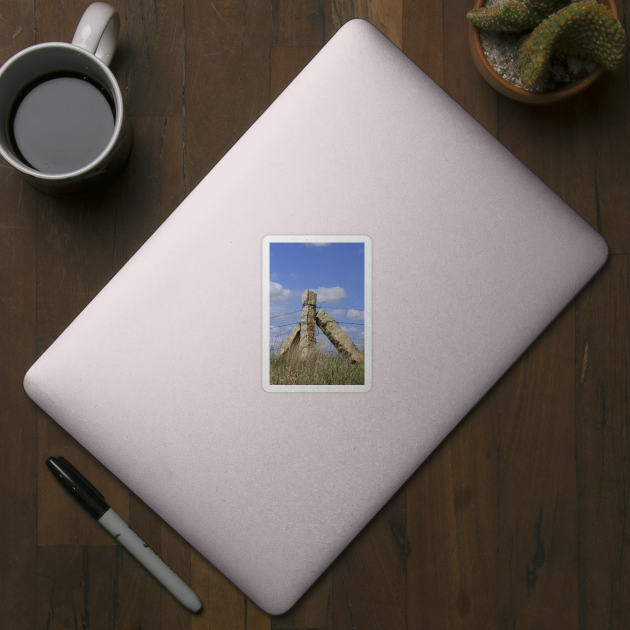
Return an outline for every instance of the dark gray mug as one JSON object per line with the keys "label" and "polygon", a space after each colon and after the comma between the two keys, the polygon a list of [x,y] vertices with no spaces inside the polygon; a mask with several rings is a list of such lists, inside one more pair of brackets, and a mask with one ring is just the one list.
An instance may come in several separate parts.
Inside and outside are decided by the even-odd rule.
{"label": "dark gray mug", "polygon": [[49,195],[67,197],[80,195],[106,184],[117,175],[125,164],[130,152],[132,136],[130,123],[125,114],[124,100],[116,79],[108,67],[116,49],[121,19],[115,8],[97,1],[87,8],[80,21],[71,44],[56,42],[39,44],[26,48],[9,59],[0,69],[0,153],[32,186]]}

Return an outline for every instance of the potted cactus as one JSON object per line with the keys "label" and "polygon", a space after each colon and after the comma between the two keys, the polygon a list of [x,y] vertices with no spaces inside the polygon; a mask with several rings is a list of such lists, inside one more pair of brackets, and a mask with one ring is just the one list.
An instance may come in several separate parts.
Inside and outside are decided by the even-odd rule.
{"label": "potted cactus", "polygon": [[[517,100],[542,103],[556,101],[581,91],[597,80],[605,70],[616,70],[624,58],[627,42],[626,35],[617,17],[617,10],[613,0],[604,0],[606,5],[590,0],[582,0],[569,4],[564,0],[506,0],[502,2],[491,0],[484,6],[484,0],[477,0],[475,8],[468,13],[470,46],[474,61],[482,75],[498,91]],[[495,63],[489,42],[494,42],[513,51],[509,63]]]}

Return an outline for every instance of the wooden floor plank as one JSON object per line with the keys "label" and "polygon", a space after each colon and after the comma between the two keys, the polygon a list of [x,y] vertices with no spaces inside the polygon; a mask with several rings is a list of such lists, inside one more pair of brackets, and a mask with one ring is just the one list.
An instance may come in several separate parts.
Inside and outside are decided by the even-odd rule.
{"label": "wooden floor plank", "polygon": [[332,30],[333,34],[344,24],[352,18],[361,18],[367,20],[377,28],[402,50],[402,38],[403,30],[402,26],[403,0],[332,0]]}
{"label": "wooden floor plank", "polygon": [[497,92],[489,86],[479,73],[474,65],[469,51],[468,38],[468,24],[465,18],[466,13],[471,7],[471,0],[443,0],[443,62],[444,82],[442,87],[451,96],[491,133],[497,137]]}
{"label": "wooden floor plank", "polygon": [[[71,42],[81,17],[89,4],[74,2],[69,2],[61,5],[51,0],[39,0],[35,3],[36,9],[37,43],[50,42]],[[108,3],[115,8],[121,16],[121,39],[124,39],[125,27],[125,2],[121,0],[112,0]]]}
{"label": "wooden floor plank", "polygon": [[351,630],[358,628],[373,630],[384,628],[391,630],[405,630],[407,622],[406,569],[410,548],[406,532],[406,488],[403,487],[342,553],[332,566],[332,627],[336,630]]}
{"label": "wooden floor plank", "polygon": [[627,393],[630,388],[630,372],[627,367],[630,354],[630,260],[628,256],[613,255],[597,278],[579,297],[576,307],[576,422],[578,503],[580,629],[613,628],[618,629],[630,627],[630,566],[627,559],[630,555],[630,528],[626,525],[630,502],[630,433],[628,429],[630,406]]}
{"label": "wooden floor plank", "polygon": [[0,22],[0,65],[22,49],[37,43],[36,18],[34,1],[29,0],[19,0],[3,4],[2,13],[3,18]]}
{"label": "wooden floor plank", "polygon": [[[625,150],[630,144],[630,119],[628,105],[630,101],[630,65],[626,54],[626,63],[615,73],[608,73],[597,83],[597,88],[587,95],[593,100],[593,113],[582,123],[589,130],[588,143],[584,143],[588,148],[594,168],[592,174],[595,201],[593,205],[595,217],[591,223],[597,227],[607,241],[611,252],[622,254],[630,254],[630,214],[627,210],[630,206],[629,153]],[[626,21],[630,15],[630,2],[626,1],[619,8],[625,7]]]}
{"label": "wooden floor plank", "polygon": [[249,598],[245,597],[246,616],[245,625],[245,630],[271,630],[271,619],[269,615],[261,609],[253,602]]}
{"label": "wooden floor plank", "polygon": [[496,618],[497,541],[498,467],[498,424],[500,387],[495,387],[466,417],[411,478],[407,485],[407,531],[411,552],[407,568],[408,630],[420,630],[424,628],[489,628],[488,621]]}
{"label": "wooden floor plank", "polygon": [[192,3],[186,6],[185,19],[185,115],[186,189],[189,193],[269,105],[269,48],[271,41],[271,13],[268,1],[256,0],[245,3],[236,3],[231,0],[222,0],[211,3]]}
{"label": "wooden floor plank", "polygon": [[128,112],[132,116],[181,116],[183,108],[183,0],[138,0],[127,3],[126,16],[126,35],[127,45],[125,50]]}
{"label": "wooden floor plank", "polygon": [[576,497],[574,351],[574,306],[569,306],[506,375],[500,384],[501,392],[499,435],[499,476],[497,591],[498,598],[497,623],[503,627],[553,629],[561,627],[576,628],[578,623]]}
{"label": "wooden floor plank", "polygon": [[[247,619],[246,598],[240,590],[195,550],[193,550],[191,565],[191,587],[197,594],[203,603],[203,608],[192,620],[192,630],[247,630]],[[261,630],[268,630],[270,626],[262,624]]]}
{"label": "wooden floor plank", "polygon": [[271,45],[285,47],[311,47],[322,46],[330,38],[330,13],[331,5],[330,0],[272,0],[272,36]]}
{"label": "wooden floor plank", "polygon": [[114,215],[116,224],[112,242],[110,246],[113,253],[113,272],[118,271],[148,239],[184,198],[182,122],[180,118],[150,117],[131,117],[134,133],[134,147],[126,169],[121,179],[121,189]]}
{"label": "wooden floor plank", "polygon": [[49,630],[67,630],[71,628],[88,628],[98,630],[109,630],[114,627],[114,616],[116,592],[116,548],[110,547],[65,545],[38,548],[37,601],[36,606],[37,622],[32,628],[45,628]]}
{"label": "wooden floor plank", "polygon": [[159,152],[160,173],[159,180],[159,214],[158,221],[160,225],[178,207],[185,197],[184,178],[184,152],[182,121],[182,117],[165,118]]}
{"label": "wooden floor plank", "polygon": [[35,582],[37,527],[37,468],[36,407],[25,394],[22,385],[23,375],[37,358],[35,336],[36,296],[36,217],[35,212],[36,194],[4,160],[0,160],[0,284],[0,443],[3,447],[0,469],[0,567],[0,619],[12,621],[12,627],[21,630],[34,627],[32,600],[34,596],[31,585]]}
{"label": "wooden floor plank", "polygon": [[[0,620],[15,630],[28,630],[36,627],[36,609],[37,591],[32,587],[36,582],[37,561],[36,556],[37,530],[37,409],[24,392],[22,382],[24,374],[37,357],[35,336],[36,320],[36,192],[0,157],[0,443],[3,447],[0,469],[0,590]],[[4,3],[0,9],[0,65],[23,48],[36,43],[34,2],[26,0]]]}
{"label": "wooden floor plank", "polygon": [[402,48],[403,52],[439,85],[444,88],[443,28],[443,5],[442,0],[403,0],[403,15]]}

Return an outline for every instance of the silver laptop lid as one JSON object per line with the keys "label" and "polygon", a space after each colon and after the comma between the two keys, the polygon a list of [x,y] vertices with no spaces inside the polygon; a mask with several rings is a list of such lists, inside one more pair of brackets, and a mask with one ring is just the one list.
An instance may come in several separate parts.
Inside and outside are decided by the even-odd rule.
{"label": "silver laptop lid", "polygon": [[[356,20],[345,25],[288,88],[25,375],[25,391],[39,405],[262,608],[275,615],[288,609],[604,263],[608,248],[600,236],[368,22]],[[366,356],[372,382],[359,390],[271,391],[262,384],[274,307],[268,294],[294,296],[288,276],[269,279],[273,242],[289,242],[325,249],[308,241],[368,243],[372,259],[365,264],[363,304],[333,301],[332,307],[363,308]],[[324,279],[307,290],[342,288]],[[343,325],[344,310],[328,310]]]}

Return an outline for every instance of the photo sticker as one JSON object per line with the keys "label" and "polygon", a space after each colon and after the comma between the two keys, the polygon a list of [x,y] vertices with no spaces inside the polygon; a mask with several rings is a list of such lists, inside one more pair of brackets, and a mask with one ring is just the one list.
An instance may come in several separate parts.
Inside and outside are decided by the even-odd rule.
{"label": "photo sticker", "polygon": [[331,235],[319,236],[266,236],[263,241],[263,320],[262,324],[263,348],[263,388],[269,392],[368,392],[371,387],[372,350],[371,345],[371,239],[366,236]]}

